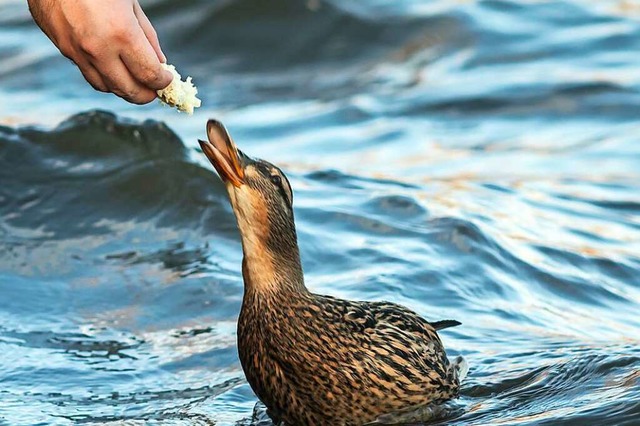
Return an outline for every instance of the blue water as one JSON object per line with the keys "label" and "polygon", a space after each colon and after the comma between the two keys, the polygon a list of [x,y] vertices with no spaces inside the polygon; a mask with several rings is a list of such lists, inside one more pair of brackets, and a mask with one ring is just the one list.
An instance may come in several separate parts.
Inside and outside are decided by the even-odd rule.
{"label": "blue water", "polygon": [[141,108],[93,91],[30,20],[23,0],[0,1],[0,409],[0,425],[106,423],[127,420],[163,424],[251,425],[256,399],[244,378],[236,353],[235,327],[242,296],[240,240],[223,187],[196,145],[210,116],[224,121],[243,151],[280,165],[293,183],[298,234],[308,286],[317,292],[361,300],[388,300],[406,305],[429,319],[455,318],[463,325],[441,333],[450,356],[464,355],[471,368],[461,396],[437,423],[456,425],[632,425],[640,423],[640,121],[640,7],[635,1],[383,1],[143,1],[170,61],[196,81],[204,106],[189,117],[155,103]]}

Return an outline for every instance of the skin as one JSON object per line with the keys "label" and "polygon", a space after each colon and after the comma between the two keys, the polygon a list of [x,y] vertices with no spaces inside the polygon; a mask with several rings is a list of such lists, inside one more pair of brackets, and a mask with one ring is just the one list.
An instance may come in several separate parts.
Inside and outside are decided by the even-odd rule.
{"label": "skin", "polygon": [[157,35],[149,20],[136,0],[111,0],[107,1],[85,0],[28,0],[29,7],[34,20],[60,51],[65,56],[75,63],[91,86],[98,91],[113,93],[129,102],[137,104],[147,104],[157,97],[155,91],[166,87],[172,80],[172,75],[161,67],[161,62],[166,62],[166,58],[161,50]]}

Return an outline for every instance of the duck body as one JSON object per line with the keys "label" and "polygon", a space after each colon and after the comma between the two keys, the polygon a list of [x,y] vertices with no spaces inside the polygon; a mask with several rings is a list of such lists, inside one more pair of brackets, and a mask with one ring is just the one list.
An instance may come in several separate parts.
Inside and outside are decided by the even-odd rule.
{"label": "duck body", "polygon": [[238,324],[238,345],[240,358],[244,372],[255,393],[269,409],[269,414],[275,422],[282,422],[288,425],[361,425],[373,422],[390,413],[396,413],[456,397],[459,391],[458,369],[447,361],[443,346],[433,326],[416,314],[401,306],[389,303],[355,302],[307,293],[276,295],[278,299],[265,304],[261,298],[246,293]]}
{"label": "duck body", "polygon": [[461,358],[450,364],[436,330],[460,324],[452,320],[430,323],[409,309],[393,303],[351,301],[312,293],[305,287],[293,215],[293,194],[287,178],[276,166],[261,160],[254,160],[239,151],[222,125],[210,119],[207,128],[210,142],[200,141],[201,147],[224,181],[240,230],[244,257],[242,267],[245,291],[237,329],[239,357],[248,382],[257,396],[267,407],[269,416],[278,424],[293,426],[356,426],[387,421],[390,415],[409,412],[434,403],[457,397],[466,366]]}

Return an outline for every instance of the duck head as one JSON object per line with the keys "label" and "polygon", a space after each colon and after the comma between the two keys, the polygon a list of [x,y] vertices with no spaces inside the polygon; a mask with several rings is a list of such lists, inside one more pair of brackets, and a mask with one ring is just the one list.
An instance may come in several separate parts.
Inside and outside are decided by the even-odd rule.
{"label": "duck head", "polygon": [[245,276],[245,283],[257,287],[278,287],[288,284],[284,281],[299,281],[302,285],[302,276],[293,211],[293,193],[288,179],[278,167],[266,161],[251,158],[238,149],[224,126],[218,121],[210,119],[207,123],[208,141],[198,140],[203,152],[211,162],[225,184],[242,239],[244,256],[243,269]]}

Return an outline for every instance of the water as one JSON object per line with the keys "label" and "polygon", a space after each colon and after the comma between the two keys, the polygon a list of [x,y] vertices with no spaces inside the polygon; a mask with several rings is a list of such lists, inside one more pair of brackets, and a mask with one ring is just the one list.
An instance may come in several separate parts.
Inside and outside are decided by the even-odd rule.
{"label": "water", "polygon": [[152,1],[145,4],[170,60],[199,86],[204,105],[192,118],[156,104],[139,107],[93,91],[30,22],[23,0],[0,1],[0,270],[0,424],[148,423],[250,425],[256,399],[245,381],[236,355],[235,326],[242,295],[239,236],[221,183],[197,148],[207,117],[222,119],[243,151],[281,165],[292,181],[302,256],[309,287],[318,292],[355,299],[388,300],[407,305],[429,319],[455,318],[464,324],[441,333],[451,357],[463,354],[471,367],[460,398],[439,422],[453,425],[640,424],[640,150],[637,113],[640,102],[640,7],[634,1],[306,1]]}

